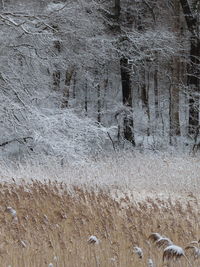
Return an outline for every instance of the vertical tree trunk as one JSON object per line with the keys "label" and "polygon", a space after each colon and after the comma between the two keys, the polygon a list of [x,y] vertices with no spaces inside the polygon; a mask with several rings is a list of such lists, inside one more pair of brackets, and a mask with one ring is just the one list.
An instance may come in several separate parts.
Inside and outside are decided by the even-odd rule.
{"label": "vertical tree trunk", "polygon": [[76,77],[77,73],[75,72],[74,71],[73,85],[73,99],[76,99]]}
{"label": "vertical tree trunk", "polygon": [[115,14],[116,20],[119,20],[120,16],[121,7],[120,2],[120,0],[115,0]]}
{"label": "vertical tree trunk", "polygon": [[63,92],[63,97],[62,108],[67,108],[69,105],[70,88],[72,78],[74,71],[74,67],[70,68],[70,69],[66,71],[65,78],[65,86]]}
{"label": "vertical tree trunk", "polygon": [[179,109],[179,93],[180,73],[180,60],[178,57],[174,57],[172,63],[172,78],[169,91],[169,115],[170,131],[169,136],[170,144],[173,145],[173,137],[181,135],[180,134],[180,128]]}
{"label": "vertical tree trunk", "polygon": [[147,136],[150,136],[150,118],[149,101],[149,72],[147,73],[148,77],[147,82],[146,79],[146,71],[144,66],[142,78],[141,91],[141,97],[143,109],[144,109],[147,115],[148,120],[147,131]]}
{"label": "vertical tree trunk", "polygon": [[[169,104],[170,134],[169,132],[170,138],[170,143],[172,146],[173,142],[173,137],[175,136],[179,136],[180,134],[180,130],[179,109],[179,89],[181,80],[180,75],[181,70],[180,69],[180,57],[178,56],[174,56],[171,63],[172,67],[172,78],[170,86],[169,99]],[[175,33],[179,36],[180,36],[180,5],[179,1],[175,0],[174,5],[174,22],[173,29]]]}
{"label": "vertical tree trunk", "polygon": [[187,81],[189,92],[189,134],[195,135],[197,131],[199,123],[199,104],[200,82],[200,44],[199,27],[199,23],[197,19],[197,16],[192,12],[189,1],[187,0],[180,0],[187,26],[191,36],[190,39],[190,61],[188,64],[188,77]]}
{"label": "vertical tree trunk", "polygon": [[84,106],[85,110],[85,114],[87,117],[88,113],[88,89],[87,80],[86,78],[85,91],[84,89],[85,95]]}
{"label": "vertical tree trunk", "polygon": [[173,65],[172,76],[172,83],[170,87],[170,110],[170,136],[179,136],[180,134],[180,129],[179,110],[179,92],[180,74],[180,62],[178,57],[174,57],[172,65]]}
{"label": "vertical tree trunk", "polygon": [[100,124],[101,122],[101,91],[100,84],[98,84],[97,89],[97,111],[98,113],[97,120]]}
{"label": "vertical tree trunk", "polygon": [[195,135],[198,128],[199,122],[199,103],[200,83],[200,40],[191,38],[190,61],[190,65],[188,70],[189,72],[188,78],[189,94],[189,133]]}
{"label": "vertical tree trunk", "polygon": [[156,51],[155,55],[156,59],[155,63],[154,78],[154,89],[155,105],[155,118],[158,119],[159,117],[159,97],[158,82],[158,56]]}
{"label": "vertical tree trunk", "polygon": [[[59,91],[60,87],[61,74],[60,70],[55,70],[53,73],[53,88],[55,91]],[[55,52],[59,54],[61,51],[61,46],[60,41],[56,40],[54,43]]]}
{"label": "vertical tree trunk", "polygon": [[[103,96],[103,101],[102,106],[104,109],[105,111],[107,108],[106,102],[107,96],[108,78],[106,77],[103,82],[103,87],[104,91]],[[108,77],[108,74],[107,75]]]}
{"label": "vertical tree trunk", "polygon": [[130,75],[130,65],[129,67],[127,58],[122,58],[120,61],[121,74],[122,84],[122,90],[123,104],[124,106],[129,108],[130,112],[129,112],[125,114],[124,123],[124,138],[132,143],[133,146],[135,146],[134,130],[133,131],[134,124],[133,124],[132,105],[132,93]]}
{"label": "vertical tree trunk", "polygon": [[55,91],[59,91],[60,87],[60,82],[61,74],[59,70],[57,70],[53,72],[53,88]]}
{"label": "vertical tree trunk", "polygon": [[[131,65],[128,64],[128,58],[124,57],[123,56],[120,60],[121,82],[122,80],[122,97],[123,105],[129,109],[129,111],[125,113],[123,129],[124,137],[127,140],[132,143],[133,146],[135,146],[134,129],[133,131],[134,126],[133,122],[132,105],[132,94],[131,83],[130,74],[131,68],[130,70]],[[115,6],[115,15],[118,25],[117,30],[119,34],[121,31],[120,23],[119,22],[121,10],[120,0],[114,0]]]}

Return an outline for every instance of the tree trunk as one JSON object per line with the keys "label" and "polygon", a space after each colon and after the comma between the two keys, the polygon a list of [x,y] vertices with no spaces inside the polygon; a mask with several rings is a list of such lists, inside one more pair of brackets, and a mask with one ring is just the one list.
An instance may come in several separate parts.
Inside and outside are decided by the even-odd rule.
{"label": "tree trunk", "polygon": [[132,143],[133,146],[135,146],[134,130],[133,131],[134,124],[133,124],[132,105],[132,93],[130,75],[130,66],[129,66],[127,58],[122,58],[120,61],[121,74],[122,84],[122,91],[123,105],[129,109],[128,113],[127,111],[124,118],[124,138]]}
{"label": "tree trunk", "polygon": [[196,39],[197,40],[191,40],[190,59],[189,67],[188,72],[188,77],[189,97],[189,134],[196,134],[197,129],[199,124],[199,103],[200,83],[200,40]]}
{"label": "tree trunk", "polygon": [[[59,91],[60,88],[61,74],[60,70],[55,70],[53,73],[53,88],[55,91]],[[55,53],[59,54],[61,51],[61,46],[60,41],[57,40],[55,41],[54,42]]]}
{"label": "tree trunk", "polygon": [[77,74],[75,71],[73,81],[73,99],[76,99],[76,78]]}
{"label": "tree trunk", "polygon": [[55,91],[59,91],[60,87],[60,82],[61,74],[59,70],[57,70],[53,72],[53,88]]}
{"label": "tree trunk", "polygon": [[173,145],[173,137],[181,135],[180,134],[180,128],[179,111],[179,88],[178,90],[179,85],[175,84],[171,84],[170,86],[169,93],[169,114],[170,130],[169,137],[170,141],[170,145]]}
{"label": "tree trunk", "polygon": [[98,113],[97,120],[100,124],[101,122],[101,91],[100,84],[98,84],[97,89],[97,109]]}
{"label": "tree trunk", "polygon": [[200,41],[198,25],[199,24],[196,16],[192,11],[189,3],[188,0],[180,0],[180,1],[186,21],[188,29],[189,30],[191,35],[190,40],[190,60],[188,64],[188,75],[187,82],[189,90],[189,134],[195,135],[198,128],[199,122],[199,107],[200,77]]}
{"label": "tree trunk", "polygon": [[66,108],[70,105],[69,104],[70,88],[72,77],[74,73],[74,67],[70,68],[70,69],[66,71],[65,78],[65,86],[63,92],[63,97],[62,108]]}
{"label": "tree trunk", "polygon": [[[179,136],[180,134],[180,130],[179,109],[179,91],[181,79],[180,74],[181,76],[180,65],[181,67],[180,61],[180,57],[178,56],[174,56],[171,63],[172,67],[171,74],[172,72],[172,77],[170,86],[169,99],[169,104],[170,134],[170,143],[172,146],[173,142],[173,137],[175,136]],[[174,22],[173,29],[175,33],[179,36],[180,36],[181,27],[180,22],[180,5],[179,1],[175,0],[174,5]]]}
{"label": "tree trunk", "polygon": [[120,0],[115,0],[115,16],[116,20],[119,20],[120,16],[121,7],[120,2]]}
{"label": "tree trunk", "polygon": [[172,81],[172,83],[170,87],[170,129],[170,135],[172,136],[176,136],[180,135],[180,129],[179,110],[179,87],[180,79],[179,81],[180,69],[180,62],[178,57],[175,57],[173,60]]}
{"label": "tree trunk", "polygon": [[85,114],[87,117],[88,113],[88,88],[87,81],[86,79],[85,90],[84,89],[85,95],[84,104]]}
{"label": "tree trunk", "polygon": [[155,52],[156,62],[155,61],[154,77],[154,88],[155,104],[155,118],[158,119],[159,117],[159,97],[158,82],[158,57],[157,52]]}
{"label": "tree trunk", "polygon": [[148,120],[147,131],[147,136],[150,136],[150,117],[149,100],[149,73],[147,70],[147,81],[146,78],[146,71],[144,66],[144,70],[143,68],[142,73],[143,71],[142,76],[141,93],[142,106],[145,111],[145,112],[147,115]]}
{"label": "tree trunk", "polygon": [[[122,97],[123,105],[126,107],[125,114],[123,122],[123,130],[124,138],[130,142],[131,142],[134,147],[135,145],[135,141],[133,128],[134,126],[133,122],[132,105],[132,94],[131,83],[130,74],[131,68],[130,70],[131,65],[128,64],[128,58],[124,57],[123,56],[120,60],[121,81],[122,83]],[[115,16],[117,23],[117,27],[116,29],[119,34],[121,31],[120,23],[119,22],[121,10],[120,0],[114,0],[115,6]]]}

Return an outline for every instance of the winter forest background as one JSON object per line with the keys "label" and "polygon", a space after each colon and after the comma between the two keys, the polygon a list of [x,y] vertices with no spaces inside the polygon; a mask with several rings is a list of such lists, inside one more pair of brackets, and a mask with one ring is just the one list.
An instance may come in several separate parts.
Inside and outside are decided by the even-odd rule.
{"label": "winter forest background", "polygon": [[135,148],[140,151],[146,149],[155,151],[178,150],[195,154],[198,153],[200,137],[199,129],[200,55],[200,1],[196,0],[96,0],[65,0],[61,1],[15,0],[0,0],[0,43],[0,159],[23,160],[27,158],[41,158],[55,155],[61,162],[71,160],[82,159],[103,153]]}

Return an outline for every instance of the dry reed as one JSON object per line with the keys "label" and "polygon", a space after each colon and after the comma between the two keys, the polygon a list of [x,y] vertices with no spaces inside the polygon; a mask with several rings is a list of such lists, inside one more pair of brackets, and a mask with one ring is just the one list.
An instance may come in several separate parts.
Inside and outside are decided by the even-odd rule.
{"label": "dry reed", "polygon": [[[23,182],[19,184],[2,182],[0,186],[0,220],[1,224],[0,237],[0,266],[4,267],[41,267],[45,266],[68,267],[89,267],[98,266],[107,267],[118,266],[122,267],[165,266],[190,266],[186,258],[191,262],[193,267],[200,265],[200,260],[193,245],[188,246],[192,240],[200,240],[199,219],[200,212],[198,201],[194,196],[183,205],[180,201],[163,200],[156,198],[149,198],[141,202],[135,202],[125,194],[121,197],[113,195],[113,193],[102,189],[73,186],[69,187],[63,183],[46,181],[46,182],[33,181],[29,184]],[[169,247],[173,248],[179,245],[178,258]],[[180,256],[183,251],[184,257]]]}

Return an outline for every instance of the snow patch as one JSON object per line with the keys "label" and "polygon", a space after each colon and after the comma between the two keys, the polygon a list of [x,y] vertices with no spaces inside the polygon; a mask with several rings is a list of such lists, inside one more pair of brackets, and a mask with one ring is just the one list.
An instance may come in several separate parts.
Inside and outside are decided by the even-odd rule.
{"label": "snow patch", "polygon": [[50,3],[49,5],[48,3],[47,10],[51,12],[54,11],[61,9],[66,5],[63,3]]}

